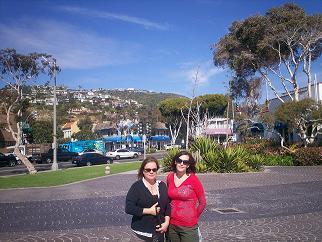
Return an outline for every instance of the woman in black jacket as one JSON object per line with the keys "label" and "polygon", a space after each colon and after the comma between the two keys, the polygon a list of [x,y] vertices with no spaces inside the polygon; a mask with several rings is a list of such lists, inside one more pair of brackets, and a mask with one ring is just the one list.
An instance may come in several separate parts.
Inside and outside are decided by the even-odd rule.
{"label": "woman in black jacket", "polygon": [[167,188],[164,182],[156,180],[157,171],[159,168],[158,160],[153,157],[147,157],[142,163],[138,173],[138,180],[130,188],[126,197],[126,204],[125,209],[126,213],[133,215],[132,220],[131,227],[135,234],[141,239],[145,241],[153,241],[164,242],[164,235],[168,228],[170,217],[170,206],[167,192]]}

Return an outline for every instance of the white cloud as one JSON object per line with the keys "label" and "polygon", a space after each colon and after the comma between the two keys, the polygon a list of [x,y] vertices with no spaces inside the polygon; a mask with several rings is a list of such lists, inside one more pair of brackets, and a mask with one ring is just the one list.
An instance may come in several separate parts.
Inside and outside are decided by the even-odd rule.
{"label": "white cloud", "polygon": [[212,78],[218,74],[223,73],[224,69],[216,67],[215,67],[211,61],[208,61],[204,62],[189,62],[181,63],[179,69],[180,69],[176,74],[176,75],[181,77],[185,81],[190,81],[188,82],[193,83],[195,82],[197,71],[198,73],[198,77],[197,75],[198,80],[198,84],[203,85],[203,84],[207,84],[210,80]]}
{"label": "white cloud", "polygon": [[92,10],[78,7],[66,6],[62,6],[64,7],[60,7],[60,9],[67,12],[72,13],[90,16],[90,17],[106,19],[113,19],[121,21],[139,25],[142,26],[147,29],[148,29],[169,30],[169,26],[166,24],[162,24],[150,21],[146,19],[130,16],[122,14],[118,14],[109,12],[107,12]]}
{"label": "white cloud", "polygon": [[85,69],[104,66],[130,63],[136,61],[136,52],[140,47],[136,44],[122,41],[118,41],[114,39],[100,36],[94,33],[90,33],[62,22],[41,20],[25,20],[11,24],[0,24],[0,48],[14,48],[25,53],[36,52],[44,52],[52,55],[57,59],[60,66],[65,68],[80,69]]}
{"label": "white cloud", "polygon": [[[192,62],[183,62],[178,65],[178,69],[170,74],[170,79],[177,83],[181,81],[181,87],[183,90],[181,94],[187,96],[200,95],[200,93],[209,93],[209,85],[213,86],[216,85],[214,81],[216,76],[221,74],[225,71],[224,69],[215,67],[211,61],[194,61]],[[198,76],[198,80],[196,84],[195,82],[196,74],[199,67]],[[221,91],[222,87],[218,87],[217,92]],[[222,81],[222,76],[219,80]],[[193,95],[193,89],[195,93]],[[194,85],[197,84],[197,86]]]}

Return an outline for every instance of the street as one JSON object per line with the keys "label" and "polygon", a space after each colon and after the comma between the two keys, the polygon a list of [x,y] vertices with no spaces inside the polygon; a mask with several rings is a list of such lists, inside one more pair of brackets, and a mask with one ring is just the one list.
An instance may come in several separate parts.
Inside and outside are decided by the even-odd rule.
{"label": "street", "polygon": [[[28,171],[26,167],[22,164],[14,167],[0,167],[0,176],[6,176],[11,175],[24,174],[28,173]],[[35,167],[39,172],[44,171],[50,170],[52,164],[35,164]],[[75,166],[72,162],[68,161],[70,162],[58,162],[59,169],[67,169]],[[157,158],[158,159],[162,159],[165,153],[164,151],[159,151],[155,153],[148,154],[145,156],[153,156]],[[138,159],[126,159],[114,160],[114,163],[119,162],[129,162],[139,160],[143,160],[143,155],[139,155]]]}

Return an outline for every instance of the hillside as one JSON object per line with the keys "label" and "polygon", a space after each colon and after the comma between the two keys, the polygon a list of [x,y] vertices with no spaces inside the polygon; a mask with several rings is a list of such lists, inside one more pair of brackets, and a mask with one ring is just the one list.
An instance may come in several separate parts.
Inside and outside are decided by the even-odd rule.
{"label": "hillside", "polygon": [[130,99],[134,100],[141,104],[152,107],[156,107],[162,101],[168,98],[172,98],[183,97],[183,96],[177,94],[169,93],[162,93],[152,92],[141,90],[106,90],[107,94],[118,97],[121,99],[125,100]]}

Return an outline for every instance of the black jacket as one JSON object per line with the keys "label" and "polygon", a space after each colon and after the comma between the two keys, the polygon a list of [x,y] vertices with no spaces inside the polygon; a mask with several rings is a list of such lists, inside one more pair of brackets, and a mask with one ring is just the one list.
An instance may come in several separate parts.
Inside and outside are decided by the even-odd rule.
{"label": "black jacket", "polygon": [[157,220],[156,216],[143,214],[143,208],[149,208],[157,202],[160,209],[160,219],[162,224],[165,220],[164,219],[165,216],[170,216],[170,206],[167,192],[167,188],[164,182],[161,181],[159,184],[159,192],[160,196],[159,199],[155,196],[152,195],[148,189],[144,184],[142,180],[137,180],[131,187],[126,197],[126,201],[125,212],[128,214],[133,215],[132,219],[131,228],[134,230],[142,232],[150,233],[154,234],[156,231]]}

